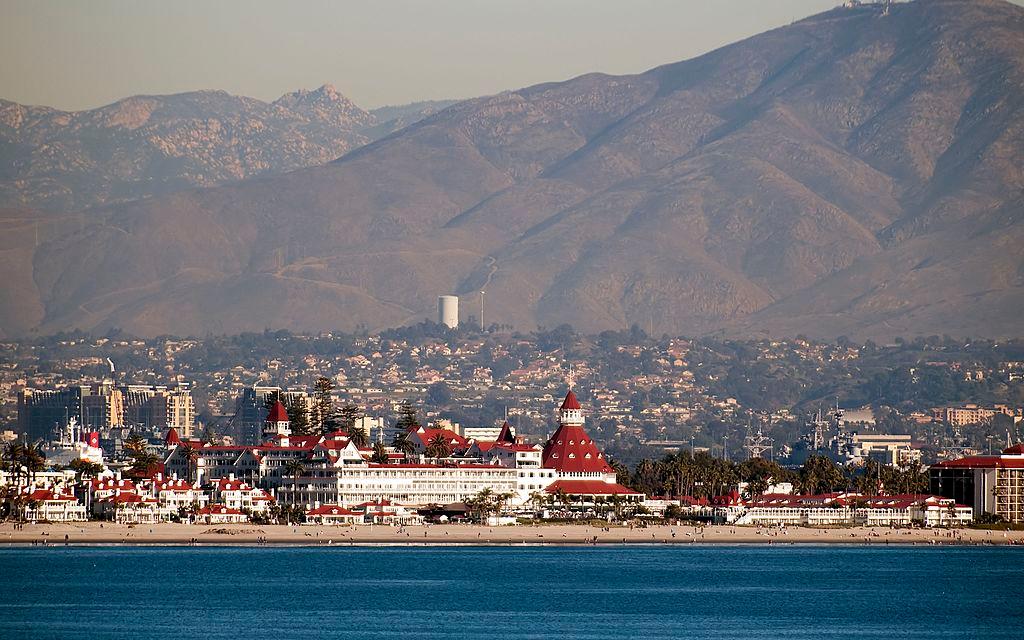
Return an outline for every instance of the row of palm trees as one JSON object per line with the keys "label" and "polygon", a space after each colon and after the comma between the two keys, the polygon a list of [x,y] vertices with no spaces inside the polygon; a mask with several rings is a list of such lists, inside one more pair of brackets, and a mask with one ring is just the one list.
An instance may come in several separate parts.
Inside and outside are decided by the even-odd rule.
{"label": "row of palm trees", "polygon": [[761,495],[772,483],[791,482],[800,493],[815,494],[840,490],[855,490],[865,493],[877,491],[879,483],[892,493],[913,493],[925,491],[928,485],[927,475],[919,464],[902,467],[881,467],[872,460],[862,466],[841,467],[825,456],[810,456],[799,470],[786,469],[774,462],[758,458],[753,458],[737,463],[712,456],[706,452],[681,451],[657,461],[646,459],[640,461],[632,471],[623,464],[612,462],[620,483],[651,496],[660,495],[687,496],[710,499],[726,493],[740,482],[748,483],[750,495]]}
{"label": "row of palm trees", "polygon": [[637,514],[639,505],[632,504],[620,495],[602,496],[590,496],[567,493],[563,488],[559,488],[554,492],[550,493],[542,492],[535,492],[530,495],[530,502],[536,511],[546,508],[553,509],[559,508],[572,510],[582,508],[590,502],[590,508],[598,515],[614,514],[616,518],[620,518],[628,512]]}
{"label": "row of palm trees", "polygon": [[510,492],[498,493],[489,488],[485,488],[472,497],[466,500],[465,503],[477,520],[484,521],[492,515],[500,515],[505,509],[508,504],[516,495]]}
{"label": "row of palm trees", "polygon": [[28,499],[19,489],[22,485],[22,479],[27,480],[27,484],[31,485],[35,479],[35,475],[46,469],[46,457],[36,444],[14,441],[5,445],[0,453],[0,469],[11,475],[11,481],[0,489],[0,505],[2,505],[2,515],[4,519],[12,517],[23,517],[26,509],[30,508],[35,505],[30,504]]}

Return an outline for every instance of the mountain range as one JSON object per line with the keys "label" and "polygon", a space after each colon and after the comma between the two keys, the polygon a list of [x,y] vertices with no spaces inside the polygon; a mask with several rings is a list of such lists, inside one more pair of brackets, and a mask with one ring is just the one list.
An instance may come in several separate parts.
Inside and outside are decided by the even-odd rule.
{"label": "mountain range", "polygon": [[[459,102],[320,165],[92,208],[0,212],[6,240],[0,251],[9,282],[0,296],[0,324],[7,335],[118,327],[138,335],[215,333],[282,328],[313,331],[394,326],[432,316],[438,294],[456,292],[464,297],[463,314],[474,313],[484,289],[487,320],[524,329],[569,323],[588,332],[638,325],[653,333],[887,337],[926,334],[1019,336],[1024,302],[1024,110],[1024,9],[999,0],[921,0],[837,8],[689,60],[626,76],[595,74]],[[295,94],[280,108],[308,110],[306,96]]]}
{"label": "mountain range", "polygon": [[332,161],[348,151],[403,127],[455,101],[428,102],[364,111],[328,84],[315,90],[297,90],[269,103],[220,91],[201,91],[161,96],[133,96],[96,109],[70,112],[0,100],[0,206],[38,208],[50,211],[73,212],[104,204],[121,202],[197,187],[211,186],[267,173],[279,173]]}

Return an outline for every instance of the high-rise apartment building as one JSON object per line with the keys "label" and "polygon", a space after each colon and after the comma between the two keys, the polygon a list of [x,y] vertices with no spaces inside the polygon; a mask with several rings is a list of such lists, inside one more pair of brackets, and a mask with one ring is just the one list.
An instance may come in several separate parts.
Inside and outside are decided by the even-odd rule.
{"label": "high-rise apartment building", "polygon": [[188,438],[192,436],[195,419],[195,404],[188,385],[183,382],[173,386],[127,385],[118,387],[124,399],[124,424],[163,429],[174,427],[181,437]]}
{"label": "high-rise apartment building", "polygon": [[27,388],[18,393],[18,432],[27,434],[31,438],[49,438],[66,425],[72,417],[86,430],[97,430],[123,424],[124,400],[122,393],[109,380],[95,385],[81,385],[44,390]]}

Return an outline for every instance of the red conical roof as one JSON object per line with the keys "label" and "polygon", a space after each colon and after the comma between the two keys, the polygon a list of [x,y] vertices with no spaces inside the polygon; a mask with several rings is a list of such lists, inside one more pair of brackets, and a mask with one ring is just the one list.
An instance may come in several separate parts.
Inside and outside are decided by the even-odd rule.
{"label": "red conical roof", "polygon": [[165,438],[165,443],[169,445],[179,444],[181,441],[177,431],[174,427],[171,427],[168,432]]}
{"label": "red conical roof", "polygon": [[278,400],[271,409],[267,417],[266,422],[276,423],[277,422],[288,422],[289,418],[286,410],[283,404]]}
{"label": "red conical roof", "polygon": [[567,394],[561,406],[561,410],[580,410],[581,406],[578,401],[574,392],[570,389]]}
{"label": "red conical roof", "polygon": [[559,427],[546,444],[542,456],[542,466],[562,472],[612,473],[613,471],[594,442],[580,425],[570,425],[564,424]]}

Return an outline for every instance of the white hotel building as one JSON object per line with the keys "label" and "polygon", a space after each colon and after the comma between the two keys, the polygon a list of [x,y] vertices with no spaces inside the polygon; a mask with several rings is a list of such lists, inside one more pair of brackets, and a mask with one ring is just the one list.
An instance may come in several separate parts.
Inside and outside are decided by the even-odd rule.
{"label": "white hotel building", "polygon": [[[370,462],[372,448],[357,448],[343,432],[314,436],[292,436],[284,407],[276,406],[269,413],[264,433],[268,443],[255,447],[217,447],[198,442],[188,442],[198,459],[186,460],[184,443],[172,431],[168,436],[167,472],[186,476],[193,469],[201,481],[216,481],[225,477],[243,479],[269,490],[281,505],[302,505],[308,510],[325,504],[345,508],[383,500],[411,506],[464,502],[485,490],[511,496],[510,505],[527,505],[537,494],[566,494],[580,504],[600,496],[639,502],[644,496],[615,483],[616,476],[584,429],[582,411],[573,391],[569,391],[560,409],[560,427],[544,447],[517,442],[506,424],[494,442],[468,441],[450,430],[418,428],[410,433],[419,449],[440,434],[452,445],[453,456],[439,460],[427,459],[422,453],[404,457],[394,451],[388,452],[389,463]],[[291,475],[289,461],[298,461],[303,469]]]}

